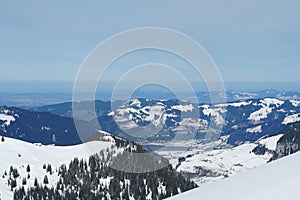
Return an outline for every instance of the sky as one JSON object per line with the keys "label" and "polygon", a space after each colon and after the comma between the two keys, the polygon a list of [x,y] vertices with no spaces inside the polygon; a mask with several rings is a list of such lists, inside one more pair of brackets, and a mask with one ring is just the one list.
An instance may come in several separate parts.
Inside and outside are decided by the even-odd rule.
{"label": "sky", "polygon": [[[264,83],[270,87],[278,87],[283,83],[294,83],[292,89],[296,89],[299,85],[300,63],[300,2],[296,0],[279,1],[275,0],[232,0],[224,1],[208,0],[180,1],[174,0],[130,1],[55,1],[12,1],[0,1],[0,59],[1,81],[0,92],[19,91],[34,91],[47,90],[50,83],[69,83],[67,87],[71,87],[81,64],[92,49],[107,38],[126,30],[144,27],[160,27],[172,29],[183,33],[191,37],[204,47],[218,67],[224,82],[249,82],[264,87]],[[119,70],[120,66],[125,66],[126,71],[135,64],[140,64],[153,61],[170,64],[183,69],[183,62],[168,55],[162,53],[146,51],[126,58],[112,69],[111,74],[122,74],[125,70]],[[193,71],[184,70],[187,76],[193,77]],[[23,82],[31,82],[31,84],[19,84]],[[234,88],[234,83],[229,85]],[[191,81],[197,81],[196,77]]]}

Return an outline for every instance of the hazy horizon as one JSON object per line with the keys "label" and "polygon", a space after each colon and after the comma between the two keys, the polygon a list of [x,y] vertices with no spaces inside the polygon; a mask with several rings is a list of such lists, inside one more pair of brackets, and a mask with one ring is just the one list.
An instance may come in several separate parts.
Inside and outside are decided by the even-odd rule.
{"label": "hazy horizon", "polygon": [[[13,94],[22,93],[72,93],[73,87],[74,82],[70,81],[0,81],[0,93],[9,93]],[[250,92],[254,92],[266,90],[294,91],[300,91],[300,81],[298,82],[224,82],[225,90],[227,91]],[[205,83],[201,82],[197,83],[191,81],[191,84],[196,92],[206,92],[208,91]],[[105,92],[109,92],[113,90],[114,84],[106,82],[101,84],[101,88],[98,87],[98,91]],[[159,89],[156,87],[150,87],[142,89],[145,91],[149,90],[153,91]],[[186,92],[182,90],[178,90],[178,92]],[[83,90],[82,93],[86,93]]]}

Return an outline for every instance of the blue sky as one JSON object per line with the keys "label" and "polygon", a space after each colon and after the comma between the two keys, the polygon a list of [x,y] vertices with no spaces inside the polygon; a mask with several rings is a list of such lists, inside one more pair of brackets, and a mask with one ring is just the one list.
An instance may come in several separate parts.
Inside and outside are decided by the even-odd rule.
{"label": "blue sky", "polygon": [[[217,65],[225,82],[237,82],[241,81],[257,83],[266,82],[299,82],[300,66],[300,2],[296,0],[279,1],[273,0],[262,0],[242,1],[238,0],[218,1],[213,0],[207,1],[196,0],[192,1],[179,1],[175,0],[157,1],[51,1],[44,2],[39,1],[1,1],[0,10],[0,65],[2,82],[38,81],[45,82],[72,82],[83,60],[96,45],[110,36],[129,29],[149,26],[170,28],[180,31],[192,37],[206,49]],[[146,60],[151,60],[151,55],[144,54],[138,56]],[[10,86],[2,87],[0,92],[5,92],[5,87],[8,91]],[[124,63],[130,62],[126,59]]]}

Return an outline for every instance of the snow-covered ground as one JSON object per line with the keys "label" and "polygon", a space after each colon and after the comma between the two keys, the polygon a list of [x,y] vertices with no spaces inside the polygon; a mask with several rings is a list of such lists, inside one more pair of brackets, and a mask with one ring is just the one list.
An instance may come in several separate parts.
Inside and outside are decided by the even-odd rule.
{"label": "snow-covered ground", "polygon": [[261,119],[263,119],[267,118],[268,114],[269,114],[274,110],[272,109],[277,108],[283,104],[284,104],[284,101],[279,100],[274,98],[266,98],[261,100],[260,99],[260,104],[258,104],[262,107],[260,109],[254,112],[250,115],[248,119],[254,122],[255,123],[259,123]]}
{"label": "snow-covered ground", "polygon": [[203,108],[203,111],[202,111],[204,115],[211,117],[214,121],[216,125],[225,125],[226,123],[226,122],[223,115],[226,113],[226,108],[224,107],[219,106],[213,107],[212,107],[209,105],[203,105],[199,107]]}
{"label": "snow-covered ground", "polygon": [[0,114],[0,120],[5,122],[6,125],[9,126],[11,122],[11,121],[15,121],[15,118],[12,116],[5,114]]}
{"label": "snow-covered ground", "polygon": [[260,126],[256,126],[251,128],[247,128],[246,132],[253,133],[258,133],[262,132],[262,125],[258,125]]}
{"label": "snow-covered ground", "polygon": [[186,192],[170,198],[168,200],[196,200],[200,199],[217,200],[267,200],[297,199],[299,199],[299,195],[300,175],[299,171],[300,163],[300,153],[296,153],[286,157],[249,171],[236,175],[224,180],[220,181]]}
{"label": "snow-covered ground", "polygon": [[[225,144],[227,138],[222,138],[218,141],[213,144],[199,145],[195,145],[187,151],[157,151],[157,153],[169,159],[173,167],[177,167],[177,171],[189,174],[188,176],[195,182],[199,185],[204,185],[212,182],[218,180],[223,179],[241,172],[258,167],[267,163],[273,155],[271,151],[275,150],[277,142],[283,135],[279,135],[271,137],[265,138],[260,140],[255,143],[249,143],[238,146],[233,148],[229,148],[225,146],[221,147],[221,149],[214,149],[208,145],[220,146]],[[269,151],[268,151],[263,155],[258,155],[252,152],[253,149],[259,145],[259,144],[266,147]],[[179,163],[178,158],[183,157],[186,159]]]}
{"label": "snow-covered ground", "polygon": [[300,113],[292,115],[290,115],[285,117],[283,122],[281,123],[285,125],[292,123],[294,123],[300,121],[300,116],[299,118]]}
{"label": "snow-covered ground", "polygon": [[[35,177],[36,177],[41,184],[46,174],[49,180],[49,184],[55,184],[58,180],[58,174],[56,170],[59,167],[63,164],[68,164],[72,159],[76,157],[80,159],[83,158],[87,158],[91,155],[96,153],[103,149],[109,148],[112,144],[112,142],[98,141],[89,142],[84,144],[72,146],[66,146],[64,147],[51,145],[47,146],[36,144],[29,143],[14,139],[9,138],[5,138],[4,142],[0,142],[0,150],[1,154],[0,165],[0,199],[8,200],[13,198],[13,193],[7,183],[9,175],[4,176],[5,170],[8,175],[11,166],[17,169],[20,175],[17,179],[17,186],[22,186],[22,179],[26,177],[27,179],[27,184],[23,187],[33,186]],[[46,169],[42,169],[44,164],[51,164],[52,170],[53,171],[52,175],[46,172]],[[28,164],[30,167],[30,179],[27,178],[28,174],[26,170]]]}

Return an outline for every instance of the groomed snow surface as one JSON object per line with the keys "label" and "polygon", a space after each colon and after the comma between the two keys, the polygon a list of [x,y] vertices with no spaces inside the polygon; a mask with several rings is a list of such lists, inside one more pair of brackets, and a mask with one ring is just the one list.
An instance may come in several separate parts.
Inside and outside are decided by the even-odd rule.
{"label": "groomed snow surface", "polygon": [[294,154],[268,164],[231,177],[190,191],[178,195],[168,199],[171,200],[196,200],[200,199],[213,200],[276,200],[291,199],[295,200],[299,198],[300,172],[299,174],[300,160],[300,152]]}

